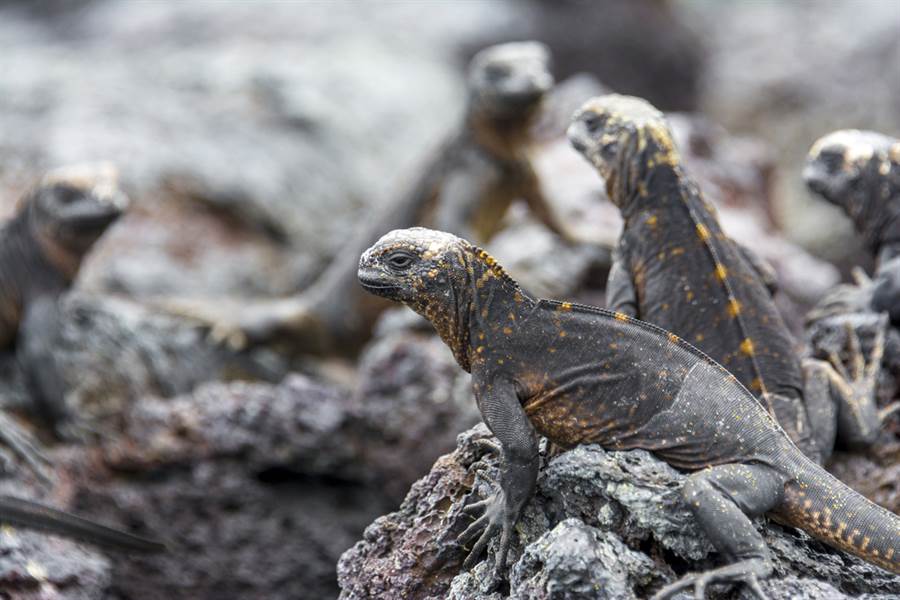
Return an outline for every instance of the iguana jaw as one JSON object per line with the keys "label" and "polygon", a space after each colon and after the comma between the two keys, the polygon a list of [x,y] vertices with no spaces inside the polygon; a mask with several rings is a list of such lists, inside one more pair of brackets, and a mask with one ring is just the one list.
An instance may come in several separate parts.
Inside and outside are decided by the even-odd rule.
{"label": "iguana jaw", "polygon": [[361,286],[368,292],[378,296],[384,297],[391,300],[402,301],[398,296],[399,286],[381,281],[377,274],[361,268],[358,274],[358,278]]}

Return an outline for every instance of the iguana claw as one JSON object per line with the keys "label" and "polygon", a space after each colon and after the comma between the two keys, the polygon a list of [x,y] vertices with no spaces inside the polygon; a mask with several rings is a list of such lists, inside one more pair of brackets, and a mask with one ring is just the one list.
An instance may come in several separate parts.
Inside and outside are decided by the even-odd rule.
{"label": "iguana claw", "polygon": [[485,509],[483,514],[470,524],[457,538],[457,543],[465,547],[474,540],[474,544],[463,563],[463,569],[467,570],[472,568],[477,563],[493,537],[500,533],[501,537],[499,546],[495,556],[495,561],[490,582],[487,591],[495,589],[503,579],[502,572],[506,564],[506,559],[510,545],[511,535],[514,524],[514,520],[509,517],[504,494],[499,491],[489,498],[465,507],[463,511],[467,514]]}
{"label": "iguana claw", "polygon": [[474,446],[484,454],[486,455],[499,456],[502,454],[502,448],[499,443],[490,438],[478,438],[472,442]]}

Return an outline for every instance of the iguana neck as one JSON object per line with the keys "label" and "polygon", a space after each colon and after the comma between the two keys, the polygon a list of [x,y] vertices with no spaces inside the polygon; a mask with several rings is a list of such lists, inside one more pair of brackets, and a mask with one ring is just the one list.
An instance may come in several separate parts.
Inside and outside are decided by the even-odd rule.
{"label": "iguana neck", "polygon": [[486,112],[475,107],[469,107],[465,119],[465,129],[478,146],[482,147],[486,153],[498,159],[511,161],[519,159],[530,141],[530,126],[536,111],[529,111],[525,114],[507,118],[501,118],[487,114]]}
{"label": "iguana neck", "polygon": [[461,279],[453,281],[439,306],[425,306],[419,311],[431,321],[439,335],[452,351],[459,365],[468,372],[485,351],[488,336],[502,330],[504,324],[511,320],[509,315],[520,315],[535,302],[505,272],[488,253],[474,246],[469,246],[460,250],[457,256],[451,259],[461,265],[451,265],[449,270],[464,274]]}
{"label": "iguana neck", "polygon": [[8,267],[20,273],[15,277],[10,277],[11,281],[18,282],[19,293],[23,299],[45,293],[60,293],[69,286],[77,273],[80,261],[73,266],[63,259],[55,260],[50,252],[55,246],[50,243],[46,233],[42,234],[34,224],[27,210],[23,210],[3,228],[3,244],[8,247],[5,253],[12,264]]}
{"label": "iguana neck", "polygon": [[690,183],[679,166],[665,163],[647,167],[643,158],[632,159],[622,175],[612,178],[614,182],[612,186],[607,182],[608,193],[618,207],[626,225],[643,213],[665,207],[675,202],[690,202],[694,196],[690,191]]}
{"label": "iguana neck", "polygon": [[644,208],[650,203],[667,202],[680,197],[684,191],[687,182],[680,165],[680,158],[665,124],[648,123],[635,134],[627,134],[620,139],[618,152],[613,162],[609,167],[606,181],[607,193],[614,204],[619,208],[626,222],[631,216]]}
{"label": "iguana neck", "polygon": [[875,172],[881,162],[872,160],[866,168],[868,172],[860,176],[861,185],[852,193],[855,198],[851,198],[852,202],[845,208],[870,249],[877,254],[887,247],[900,247],[900,189],[891,182],[885,182],[883,176]]}

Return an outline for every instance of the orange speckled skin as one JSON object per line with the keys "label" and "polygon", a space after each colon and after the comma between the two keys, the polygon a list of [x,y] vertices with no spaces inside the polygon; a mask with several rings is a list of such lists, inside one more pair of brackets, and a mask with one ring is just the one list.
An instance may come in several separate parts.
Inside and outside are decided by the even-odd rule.
{"label": "orange speckled skin", "polygon": [[[685,488],[685,497],[709,537],[726,557],[750,561],[760,576],[771,574],[767,548],[748,517],[770,512],[812,534],[894,572],[900,573],[900,519],[844,486],[801,453],[750,392],[720,365],[674,334],[621,313],[530,297],[483,251],[450,234],[417,228],[390,232],[362,255],[358,278],[368,291],[406,304],[429,319],[463,368],[472,372],[475,397],[487,425],[501,441],[505,463],[500,483],[502,509],[488,510],[485,535],[502,532],[506,540],[537,478],[536,432],[565,447],[590,442],[617,449],[645,448],[677,468],[694,472]],[[839,527],[857,535],[836,534]]]}

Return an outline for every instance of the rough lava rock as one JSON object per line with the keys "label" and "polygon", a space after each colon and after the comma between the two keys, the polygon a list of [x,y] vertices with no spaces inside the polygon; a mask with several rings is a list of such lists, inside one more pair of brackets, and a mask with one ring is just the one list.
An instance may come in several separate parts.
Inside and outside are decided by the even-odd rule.
{"label": "rough lava rock", "polygon": [[345,439],[350,439],[358,449],[357,474],[355,478],[377,485],[398,502],[402,500],[411,483],[426,473],[437,458],[454,447],[457,432],[467,429],[480,421],[480,415],[471,396],[470,376],[459,369],[449,349],[434,333],[431,325],[407,309],[390,310],[379,322],[376,338],[364,351],[360,358],[358,381],[353,394],[351,411]]}
{"label": "rough lava rock", "polygon": [[[461,508],[491,492],[490,471],[496,474],[497,462],[493,456],[482,456],[473,441],[490,435],[483,424],[460,435],[456,451],[439,459],[430,473],[414,484],[398,511],[378,518],[366,530],[363,539],[342,556],[337,568],[342,598],[453,598],[457,600],[497,600],[503,597],[538,599],[561,598],[641,598],[681,574],[717,565],[720,561],[698,529],[679,495],[685,476],[644,451],[608,452],[597,446],[581,446],[548,459],[540,477],[535,498],[526,506],[509,559],[508,588],[491,594],[484,593],[497,540],[490,545],[488,557],[467,574],[458,572],[465,552],[452,541],[470,521]],[[847,598],[866,593],[868,598],[894,599],[900,578],[828,547],[799,532],[760,520],[758,524],[772,550],[776,575],[763,585],[772,598]],[[708,598],[731,598],[733,591],[718,587],[710,591]],[[487,472],[475,464],[480,461],[490,464]]]}
{"label": "rough lava rock", "polygon": [[[112,578],[112,564],[101,550],[65,538],[3,524],[0,528],[0,597],[11,600],[42,600],[48,598],[56,600],[92,600],[106,597]],[[15,470],[0,478],[0,494],[29,499],[66,510],[71,509],[72,481],[64,474],[56,475],[50,485],[41,485],[25,467],[17,464]],[[13,420],[4,420],[4,427],[18,427]]]}
{"label": "rough lava rock", "polygon": [[138,557],[114,556],[110,596],[147,599],[186,597],[201,599],[333,597],[337,593],[334,565],[341,552],[347,549],[373,517],[395,506],[378,487],[353,479],[358,449],[344,431],[350,421],[350,394],[295,374],[280,385],[236,383],[204,385],[192,395],[172,399],[144,398],[127,413],[124,433],[91,452],[73,453],[63,466],[74,482],[74,507],[83,514],[108,521],[144,524],[144,530],[167,541],[170,551],[158,556]]}

